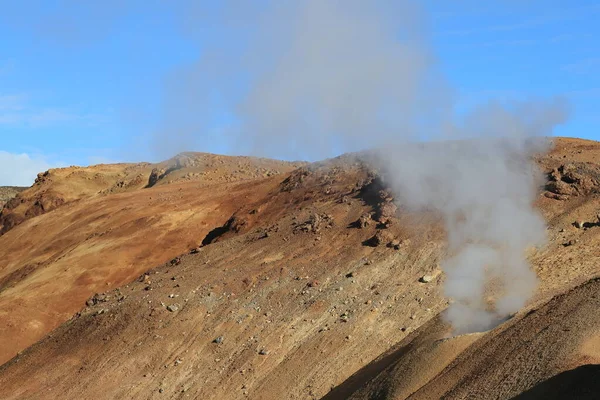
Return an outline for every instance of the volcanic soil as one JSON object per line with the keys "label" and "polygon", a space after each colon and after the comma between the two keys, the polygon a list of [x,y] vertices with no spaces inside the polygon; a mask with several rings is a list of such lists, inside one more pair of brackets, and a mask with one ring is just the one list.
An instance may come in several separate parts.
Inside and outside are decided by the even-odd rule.
{"label": "volcanic soil", "polygon": [[311,399],[426,399],[597,398],[600,369],[600,280],[600,220],[600,143],[576,139],[557,138],[552,151],[535,159],[548,178],[540,187],[536,205],[548,223],[548,245],[530,252],[529,258],[540,280],[538,291],[524,310],[490,331],[454,337],[441,316],[448,303],[441,290],[445,274],[438,268],[446,247],[442,220],[433,212],[413,212],[395,204],[383,178],[355,153],[313,164],[187,153],[160,164],[126,164],[52,170],[39,176],[36,184],[7,203],[0,218],[0,362],[0,399],[104,398],[109,399]]}

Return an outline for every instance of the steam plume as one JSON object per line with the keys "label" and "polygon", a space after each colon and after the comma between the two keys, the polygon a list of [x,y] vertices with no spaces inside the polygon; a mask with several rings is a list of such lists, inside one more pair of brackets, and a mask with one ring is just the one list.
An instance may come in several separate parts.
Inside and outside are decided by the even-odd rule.
{"label": "steam plume", "polygon": [[[237,151],[282,157],[320,158],[333,153],[371,147],[382,148],[379,159],[387,172],[399,201],[414,208],[434,208],[443,215],[448,233],[449,257],[442,265],[448,277],[444,293],[455,300],[446,315],[458,332],[488,328],[496,317],[518,310],[532,293],[537,279],[523,256],[527,247],[544,241],[544,222],[531,206],[535,195],[536,172],[530,160],[532,153],[544,151],[547,145],[543,137],[566,118],[565,106],[559,101],[534,102],[511,105],[487,104],[462,119],[457,119],[452,99],[453,92],[437,70],[436,61],[428,44],[425,21],[415,1],[301,0],[254,3],[249,9],[238,2],[226,3],[212,19],[225,28],[232,45],[221,48],[207,48],[201,61],[179,75],[170,109],[175,111],[176,121],[166,120],[165,126],[179,126],[178,131],[187,136],[207,123],[202,117],[194,118],[199,103],[206,110],[210,93],[218,92],[221,105],[226,104],[234,115],[226,133],[238,144]],[[486,285],[491,279],[501,282],[504,295],[490,308],[484,299]],[[411,143],[424,138],[446,140],[419,146]]]}

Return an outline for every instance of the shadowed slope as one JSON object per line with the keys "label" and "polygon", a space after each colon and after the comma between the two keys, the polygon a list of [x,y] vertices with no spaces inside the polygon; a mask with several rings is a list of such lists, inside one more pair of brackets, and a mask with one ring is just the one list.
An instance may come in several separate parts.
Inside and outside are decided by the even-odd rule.
{"label": "shadowed slope", "polygon": [[513,400],[561,400],[565,399],[592,400],[598,399],[600,392],[600,365],[582,365],[572,370],[564,371],[541,383],[521,394],[513,398]]}

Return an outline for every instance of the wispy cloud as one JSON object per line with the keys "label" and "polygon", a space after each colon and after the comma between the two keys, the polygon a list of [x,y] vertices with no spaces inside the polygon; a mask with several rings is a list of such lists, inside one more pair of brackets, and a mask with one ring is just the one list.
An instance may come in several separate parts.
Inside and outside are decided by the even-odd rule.
{"label": "wispy cloud", "polygon": [[33,128],[69,124],[77,124],[87,126],[95,126],[107,120],[106,116],[100,114],[80,113],[70,110],[62,108],[33,106],[29,101],[29,97],[25,94],[9,94],[7,95],[0,95],[0,126],[19,126]]}
{"label": "wispy cloud", "polygon": [[597,71],[600,66],[600,57],[588,57],[563,66],[561,69],[569,73],[576,74],[584,74]]}
{"label": "wispy cloud", "polygon": [[50,168],[59,167],[63,164],[50,162],[44,156],[38,155],[33,155],[25,153],[11,153],[4,151],[0,151],[0,186],[28,186],[32,185],[38,173],[46,170]]}
{"label": "wispy cloud", "polygon": [[563,33],[554,36],[548,39],[549,44],[550,43],[561,43],[579,40],[580,40],[592,37],[591,36],[590,34],[578,33],[577,34],[573,33]]}
{"label": "wispy cloud", "polygon": [[12,94],[10,95],[0,95],[0,112],[15,111],[19,111],[24,109],[27,97],[26,95],[22,94]]}

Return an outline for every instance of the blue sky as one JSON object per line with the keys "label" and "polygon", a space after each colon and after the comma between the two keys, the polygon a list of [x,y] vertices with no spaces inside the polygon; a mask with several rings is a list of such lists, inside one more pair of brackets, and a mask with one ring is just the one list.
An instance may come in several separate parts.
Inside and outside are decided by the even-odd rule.
{"label": "blue sky", "polygon": [[[207,48],[229,45],[232,38],[203,28],[207,21],[187,2],[148,0],[87,2],[72,0],[24,0],[4,3],[0,15],[0,171],[0,185],[12,184],[29,185],[37,172],[52,166],[83,165],[100,162],[154,160],[164,158],[170,148],[155,144],[150,139],[155,131],[163,129],[167,103],[174,80],[194,65]],[[558,135],[598,139],[600,120],[595,108],[600,104],[600,49],[599,31],[600,5],[597,1],[516,1],[423,1],[428,32],[440,69],[455,90],[459,109],[466,110],[490,99],[515,100],[565,95],[572,110],[570,120],[554,132]],[[231,110],[215,101],[212,108],[187,111],[204,115],[210,123],[197,131],[187,143],[190,150],[231,153],[230,140],[219,127],[228,124]]]}

